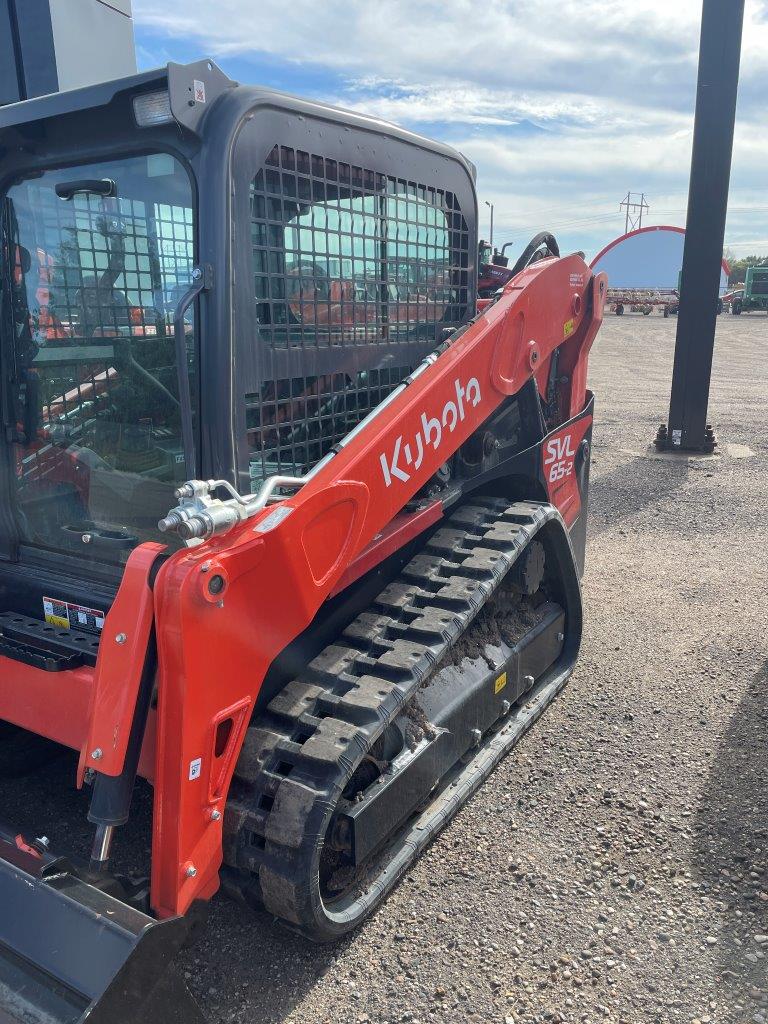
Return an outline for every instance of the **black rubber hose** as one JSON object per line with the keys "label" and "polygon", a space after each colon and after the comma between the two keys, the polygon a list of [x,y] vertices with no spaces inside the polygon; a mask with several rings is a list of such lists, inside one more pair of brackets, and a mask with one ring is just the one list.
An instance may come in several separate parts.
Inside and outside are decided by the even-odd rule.
{"label": "black rubber hose", "polygon": [[554,236],[548,232],[541,232],[531,240],[515,264],[512,270],[513,277],[533,263],[537,261],[536,257],[539,251],[546,248],[547,254],[538,257],[540,260],[549,256],[560,257],[560,251],[559,246]]}

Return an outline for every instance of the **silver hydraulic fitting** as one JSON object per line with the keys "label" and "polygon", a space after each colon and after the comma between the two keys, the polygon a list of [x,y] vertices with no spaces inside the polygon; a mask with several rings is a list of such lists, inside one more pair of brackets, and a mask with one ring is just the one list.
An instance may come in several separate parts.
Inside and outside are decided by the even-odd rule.
{"label": "silver hydraulic fitting", "polygon": [[[158,529],[164,533],[169,532],[178,534],[189,547],[199,544],[216,534],[223,533],[239,523],[251,518],[264,508],[278,489],[294,489],[302,487],[308,478],[273,476],[266,480],[257,494],[243,496],[226,480],[189,480],[174,491],[179,504],[158,522]],[[213,496],[218,491],[225,491],[230,497],[222,498]]]}

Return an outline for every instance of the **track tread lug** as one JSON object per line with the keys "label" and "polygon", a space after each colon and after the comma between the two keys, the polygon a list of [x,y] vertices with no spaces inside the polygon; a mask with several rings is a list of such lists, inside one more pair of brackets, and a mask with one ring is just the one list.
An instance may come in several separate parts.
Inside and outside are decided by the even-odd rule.
{"label": "track tread lug", "polygon": [[271,758],[276,745],[282,740],[282,734],[255,724],[247,730],[235,770],[235,778],[247,781],[252,781],[265,769]]}
{"label": "track tread lug", "polygon": [[306,838],[306,821],[317,808],[318,794],[314,788],[304,785],[294,780],[287,780],[278,792],[271,810],[264,833],[266,841],[272,844],[292,850],[300,849]]}
{"label": "track tread lug", "polygon": [[358,681],[358,685],[349,691],[338,703],[338,713],[349,720],[361,725],[389,721],[406,702],[407,698],[405,692],[394,683],[388,680],[372,676],[363,676]]}
{"label": "track tread lug", "polygon": [[360,651],[368,651],[375,642],[382,637],[391,623],[391,619],[388,615],[375,612],[363,612],[342,631],[341,637],[353,643],[360,643]]}
{"label": "track tread lug", "polygon": [[426,668],[427,670],[437,661],[437,655],[429,648],[420,643],[405,639],[394,641],[392,649],[381,656],[375,664],[376,674],[393,682],[411,683],[410,689],[415,689]]}
{"label": "track tread lug", "polygon": [[415,642],[422,641],[430,645],[441,645],[453,643],[462,631],[462,619],[457,615],[435,607],[430,607],[423,610],[403,628],[403,632],[407,637]]}
{"label": "track tread lug", "polygon": [[284,719],[292,720],[311,711],[315,701],[323,692],[323,688],[317,685],[298,680],[292,680],[271,700],[268,706],[268,710],[271,714]]}
{"label": "track tread lug", "polygon": [[396,618],[407,608],[411,606],[415,596],[423,591],[417,584],[407,584],[400,581],[396,581],[385,588],[374,601],[374,606],[381,614],[388,615],[391,620]]}
{"label": "track tread lug", "polygon": [[318,688],[326,688],[330,682],[349,673],[354,665],[358,652],[351,650],[349,646],[340,644],[332,644],[319,653],[307,666],[307,676]]}
{"label": "track tread lug", "polygon": [[339,719],[324,718],[313,734],[302,744],[298,759],[303,763],[323,764],[334,765],[341,762],[347,754],[354,757],[358,750],[365,752],[366,744],[358,727]]}
{"label": "track tread lug", "polygon": [[425,581],[433,581],[441,579],[446,567],[445,560],[436,555],[424,553],[415,556],[403,569],[401,575],[403,579],[420,585]]}
{"label": "track tread lug", "polygon": [[[464,553],[469,551],[472,546],[471,542],[473,538],[467,531],[456,529],[441,529],[435,533],[426,545],[425,552],[438,555],[442,558],[447,558],[451,561],[461,558]],[[482,531],[478,530],[474,537],[479,540],[483,535]]]}

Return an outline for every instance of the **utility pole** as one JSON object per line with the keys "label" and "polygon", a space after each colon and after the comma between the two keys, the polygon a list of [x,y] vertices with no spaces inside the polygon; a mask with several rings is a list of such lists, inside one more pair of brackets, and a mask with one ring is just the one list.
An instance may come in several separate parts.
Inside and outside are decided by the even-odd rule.
{"label": "utility pole", "polygon": [[625,230],[625,234],[642,228],[643,214],[651,209],[646,201],[645,193],[634,193],[628,192],[627,196],[620,205],[620,210],[626,207]]}
{"label": "utility pole", "polygon": [[485,205],[489,207],[490,211],[490,235],[489,242],[491,250],[491,256],[493,256],[494,249],[493,248],[494,224],[494,204],[486,200]]}
{"label": "utility pole", "polygon": [[668,424],[660,426],[656,441],[658,449],[694,452],[712,452],[717,443],[707,417],[731,166],[740,65],[745,0],[704,0],[691,176],[674,364]]}

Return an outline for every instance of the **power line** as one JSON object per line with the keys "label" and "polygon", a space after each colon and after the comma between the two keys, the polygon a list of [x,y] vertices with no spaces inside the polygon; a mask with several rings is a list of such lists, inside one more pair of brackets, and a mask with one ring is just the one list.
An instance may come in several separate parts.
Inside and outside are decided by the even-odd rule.
{"label": "power line", "polygon": [[746,249],[748,250],[758,248],[762,248],[764,249],[768,247],[768,239],[761,239],[748,242],[728,242],[726,239],[725,246],[726,249],[735,250]]}
{"label": "power line", "polygon": [[[560,221],[556,220],[546,224],[547,228],[555,232],[567,231],[598,225],[614,219],[616,215],[612,211],[587,217]],[[506,241],[523,231],[534,231],[541,228],[543,223],[550,215],[546,212],[537,215],[536,221],[517,223],[510,227],[496,227],[496,233]],[[768,213],[768,206],[729,206],[728,214],[745,213]],[[684,207],[664,209],[656,208],[656,216],[661,217],[670,217],[680,215],[684,215],[688,210]]]}
{"label": "power line", "polygon": [[[529,220],[515,223],[511,228],[496,226],[496,232],[500,230],[506,234],[513,234],[528,228],[535,230],[541,227],[543,220],[559,214],[561,210],[554,208],[549,208],[535,214],[536,220]],[[556,222],[552,226],[561,228],[595,223],[613,218],[616,214],[607,211],[587,217]],[[761,192],[768,191],[768,186],[737,186],[730,189],[731,194],[749,192]],[[612,198],[607,194],[600,195],[589,195],[582,201],[586,204],[593,204],[600,205],[608,202]],[[729,212],[764,212],[768,208],[761,206],[737,206],[729,205]],[[667,209],[655,207],[656,216],[663,216],[687,213],[687,207],[673,208]],[[664,199],[674,198],[678,196],[688,196],[686,191],[664,193]]]}

